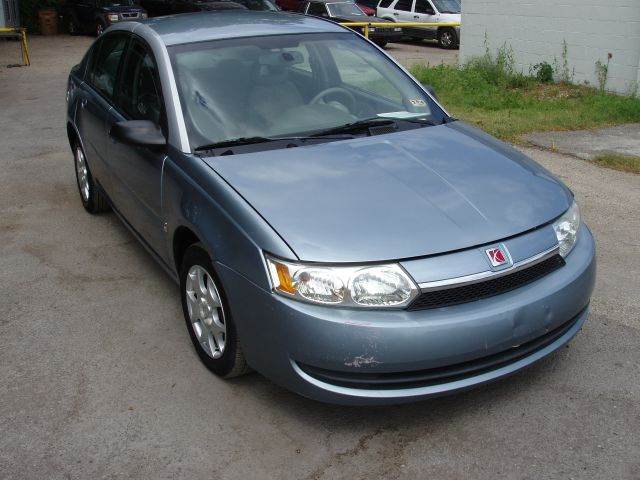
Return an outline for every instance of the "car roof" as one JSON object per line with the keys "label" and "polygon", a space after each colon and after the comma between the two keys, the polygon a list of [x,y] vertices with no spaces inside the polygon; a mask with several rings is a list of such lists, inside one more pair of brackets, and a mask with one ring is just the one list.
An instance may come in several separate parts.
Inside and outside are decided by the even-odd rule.
{"label": "car roof", "polygon": [[143,35],[147,28],[153,30],[167,46],[198,42],[210,40],[272,35],[315,33],[345,32],[345,28],[326,20],[298,14],[275,11],[223,10],[192,13],[153,18],[139,23],[133,30],[128,21],[120,24],[123,30],[132,30]]}

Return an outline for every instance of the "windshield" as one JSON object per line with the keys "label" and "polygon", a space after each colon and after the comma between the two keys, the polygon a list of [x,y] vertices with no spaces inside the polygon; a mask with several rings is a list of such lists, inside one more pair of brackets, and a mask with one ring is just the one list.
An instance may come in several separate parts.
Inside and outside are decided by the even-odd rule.
{"label": "windshield", "polygon": [[447,117],[430,97],[391,61],[368,43],[351,33],[326,34],[322,33],[240,38],[174,46],[169,49],[191,146],[195,149],[199,146],[250,138],[311,135],[366,119],[417,119],[441,124]]}
{"label": "windshield", "polygon": [[235,2],[240,4],[244,6],[250,10],[265,11],[277,11],[280,9],[276,5],[269,0],[235,0]]}
{"label": "windshield", "polygon": [[439,13],[461,13],[461,0],[432,0],[435,6]]}
{"label": "windshield", "polygon": [[353,3],[347,2],[342,2],[338,3],[328,3],[327,6],[329,10],[330,16],[334,17],[349,16],[365,16],[364,12],[357,6]]}

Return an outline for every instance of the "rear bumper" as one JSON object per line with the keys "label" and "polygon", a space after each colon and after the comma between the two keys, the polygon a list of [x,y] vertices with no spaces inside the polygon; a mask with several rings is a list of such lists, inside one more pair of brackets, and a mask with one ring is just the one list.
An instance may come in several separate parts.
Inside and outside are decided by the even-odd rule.
{"label": "rear bumper", "polygon": [[326,308],[288,300],[261,289],[223,265],[218,265],[248,361],[257,370],[277,383],[310,398],[338,404],[386,404],[406,402],[467,389],[511,374],[534,363],[564,345],[578,332],[588,316],[588,305],[595,280],[595,251],[593,239],[588,229],[583,227],[578,241],[563,267],[532,283],[507,293],[465,304],[422,311],[369,311]]}

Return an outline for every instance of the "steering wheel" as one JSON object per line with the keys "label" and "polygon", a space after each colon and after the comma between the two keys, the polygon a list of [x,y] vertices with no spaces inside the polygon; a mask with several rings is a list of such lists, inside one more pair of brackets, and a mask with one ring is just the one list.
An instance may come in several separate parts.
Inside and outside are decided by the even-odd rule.
{"label": "steering wheel", "polygon": [[324,98],[328,96],[333,94],[337,96],[338,98],[342,97],[341,100],[346,100],[346,102],[339,101],[351,112],[353,112],[356,104],[356,100],[352,93],[345,89],[340,87],[331,87],[321,91],[313,97],[309,103],[310,105],[322,103],[328,103]]}

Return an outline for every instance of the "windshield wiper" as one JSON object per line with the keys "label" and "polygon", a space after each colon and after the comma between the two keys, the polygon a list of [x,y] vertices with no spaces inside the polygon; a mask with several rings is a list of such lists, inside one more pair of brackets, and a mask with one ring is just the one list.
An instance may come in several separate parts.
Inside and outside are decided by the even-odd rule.
{"label": "windshield wiper", "polygon": [[266,137],[261,137],[258,136],[254,137],[243,137],[230,140],[227,140],[215,143],[202,145],[195,148],[194,151],[199,151],[212,150],[212,149],[228,147],[244,145],[270,142],[276,140],[278,140]]}
{"label": "windshield wiper", "polygon": [[339,133],[357,133],[366,130],[371,127],[390,125],[396,125],[396,119],[376,117],[372,118],[364,119],[358,121],[327,129],[312,135],[314,137],[325,137],[323,136]]}
{"label": "windshield wiper", "polygon": [[[278,141],[298,141],[303,142],[307,140],[318,140],[318,137],[314,136],[301,136],[279,137],[263,137],[259,136],[251,137],[242,137],[210,144],[201,145],[195,148],[194,151],[206,151],[215,149],[254,144],[277,142]],[[350,139],[354,137],[351,135],[336,135],[328,137],[329,138],[338,140],[345,139]]]}

